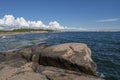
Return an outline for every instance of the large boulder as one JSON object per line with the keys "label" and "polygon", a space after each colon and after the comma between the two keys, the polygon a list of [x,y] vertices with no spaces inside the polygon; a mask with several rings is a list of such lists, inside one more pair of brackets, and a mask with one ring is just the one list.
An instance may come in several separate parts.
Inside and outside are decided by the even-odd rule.
{"label": "large boulder", "polygon": [[39,54],[39,64],[46,66],[52,66],[61,68],[75,71],[82,72],[93,75],[97,74],[96,73],[96,65],[92,59],[91,58],[91,51],[87,46],[86,44],[78,43],[68,43],[64,44],[56,45],[44,48]]}
{"label": "large boulder", "polygon": [[21,54],[21,56],[29,61],[37,62],[38,63],[45,66],[52,66],[61,68],[71,70],[85,73],[93,75],[96,75],[96,65],[92,59],[91,58],[91,51],[87,46],[86,44],[78,43],[65,43],[67,44],[63,44],[51,46],[45,46],[45,44],[41,44],[36,46],[25,48],[22,49],[17,51],[17,53]]}
{"label": "large boulder", "polygon": [[102,79],[92,75],[96,75],[96,65],[92,59],[91,56],[91,52],[89,48],[88,48],[86,44],[76,43],[65,43],[67,44],[63,44],[51,46],[47,46],[46,44],[42,44],[25,48],[15,51],[1,52],[0,55],[0,80],[38,80],[104,80]]}

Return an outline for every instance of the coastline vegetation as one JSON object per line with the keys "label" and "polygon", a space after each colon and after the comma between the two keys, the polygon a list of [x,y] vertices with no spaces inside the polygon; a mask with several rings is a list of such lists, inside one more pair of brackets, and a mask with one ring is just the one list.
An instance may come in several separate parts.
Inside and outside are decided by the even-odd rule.
{"label": "coastline vegetation", "polygon": [[0,33],[4,33],[9,32],[13,33],[16,32],[54,32],[56,30],[43,29],[36,29],[26,28],[22,28],[20,29],[8,30],[0,30]]}

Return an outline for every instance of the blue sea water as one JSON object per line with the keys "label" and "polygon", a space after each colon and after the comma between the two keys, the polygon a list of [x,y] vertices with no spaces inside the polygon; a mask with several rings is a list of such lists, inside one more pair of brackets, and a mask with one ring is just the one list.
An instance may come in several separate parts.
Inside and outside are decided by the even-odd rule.
{"label": "blue sea water", "polygon": [[35,45],[43,42],[47,42],[50,45],[54,45],[64,43],[74,42],[81,43],[86,43],[91,49],[92,53],[92,57],[95,62],[96,62],[97,66],[98,75],[105,78],[107,80],[120,80],[120,32],[63,32],[61,33],[43,33],[25,34],[17,35],[5,36],[1,36],[0,39],[0,51],[12,50],[17,49],[23,47]]}

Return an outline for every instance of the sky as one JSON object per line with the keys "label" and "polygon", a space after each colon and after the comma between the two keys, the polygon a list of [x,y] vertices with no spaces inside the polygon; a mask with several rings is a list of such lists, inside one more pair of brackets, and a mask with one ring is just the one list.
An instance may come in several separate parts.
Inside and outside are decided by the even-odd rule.
{"label": "sky", "polygon": [[0,29],[11,29],[23,27],[37,28],[54,29],[62,29],[81,30],[107,30],[116,31],[120,31],[120,0],[1,0],[0,3]]}

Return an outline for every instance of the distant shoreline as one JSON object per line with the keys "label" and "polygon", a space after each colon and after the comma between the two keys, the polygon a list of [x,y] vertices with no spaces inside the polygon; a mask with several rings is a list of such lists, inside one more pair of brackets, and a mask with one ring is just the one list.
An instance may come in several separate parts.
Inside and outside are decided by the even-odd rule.
{"label": "distant shoreline", "polygon": [[[16,35],[21,34],[25,34],[38,33],[51,33],[48,31],[32,31],[28,32],[0,32],[0,37],[3,36]],[[120,31],[52,31],[52,33],[57,32],[96,32],[100,33],[109,32],[120,32]]]}
{"label": "distant shoreline", "polygon": [[25,34],[38,33],[48,33],[48,31],[32,31],[28,32],[2,32],[1,31],[0,36],[5,36],[12,35]]}
{"label": "distant shoreline", "polygon": [[0,30],[0,36],[12,35],[23,34],[37,33],[43,33],[54,32],[58,32],[54,30],[50,30],[38,29],[25,28],[21,28],[21,29],[7,30]]}

